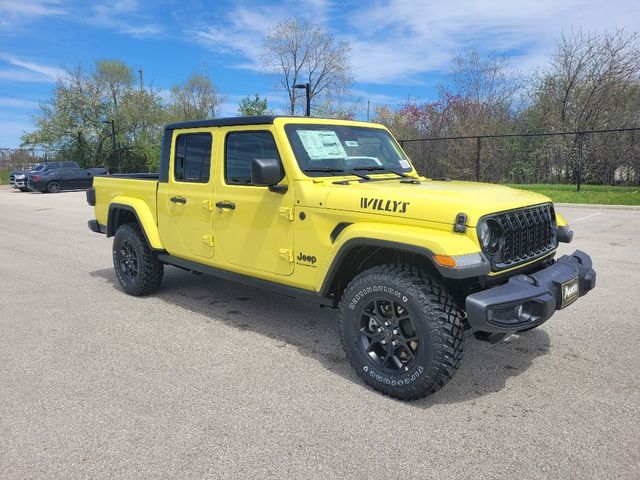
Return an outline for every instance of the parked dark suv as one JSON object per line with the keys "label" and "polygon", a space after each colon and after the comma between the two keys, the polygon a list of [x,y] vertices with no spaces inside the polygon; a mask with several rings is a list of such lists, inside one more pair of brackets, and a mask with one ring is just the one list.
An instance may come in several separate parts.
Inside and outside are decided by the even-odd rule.
{"label": "parked dark suv", "polygon": [[29,174],[27,184],[27,188],[32,191],[39,191],[45,193],[56,193],[63,190],[84,189],[89,188],[92,184],[94,176],[99,175],[107,175],[108,171],[104,168],[96,168],[84,169],[80,168],[76,162],[53,162],[72,165],[63,165],[52,168],[46,168],[34,174]]}

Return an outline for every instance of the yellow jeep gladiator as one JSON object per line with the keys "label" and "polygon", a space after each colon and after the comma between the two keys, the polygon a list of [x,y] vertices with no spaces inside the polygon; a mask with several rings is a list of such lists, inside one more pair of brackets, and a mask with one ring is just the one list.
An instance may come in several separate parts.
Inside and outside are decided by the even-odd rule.
{"label": "yellow jeep gladiator", "polygon": [[535,328],[596,286],[590,256],[580,251],[554,259],[559,242],[571,242],[573,233],[546,196],[496,185],[432,179],[419,176],[401,148],[384,126],[371,123],[302,117],[243,117],[174,123],[165,127],[159,173],[95,177],[86,199],[95,209],[95,220],[88,221],[91,230],[114,238],[112,250],[115,272],[124,291],[132,295],[148,295],[159,289],[166,264],[264,288],[339,309],[341,338],[347,358],[365,382],[377,390],[400,399],[416,399],[437,391],[449,381],[461,363],[464,329],[492,342],[508,333]]}

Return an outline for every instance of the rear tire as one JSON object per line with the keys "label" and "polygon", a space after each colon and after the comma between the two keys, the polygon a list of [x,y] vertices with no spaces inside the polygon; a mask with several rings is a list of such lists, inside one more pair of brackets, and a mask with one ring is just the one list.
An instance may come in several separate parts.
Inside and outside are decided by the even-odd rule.
{"label": "rear tire", "polygon": [[162,281],[164,268],[164,264],[159,261],[155,252],[151,250],[139,225],[130,222],[119,227],[115,234],[112,253],[115,271],[120,284],[126,293],[136,296],[147,295],[157,291]]}
{"label": "rear tire", "polygon": [[46,192],[49,193],[59,193],[62,189],[61,184],[56,181],[52,181],[47,184],[46,188]]}
{"label": "rear tire", "polygon": [[419,399],[439,390],[453,377],[461,361],[463,349],[463,336],[462,317],[453,299],[440,283],[423,272],[410,267],[394,265],[382,265],[365,271],[354,278],[344,291],[340,304],[340,331],[342,343],[348,359],[358,374],[369,386],[390,396],[405,400]]}

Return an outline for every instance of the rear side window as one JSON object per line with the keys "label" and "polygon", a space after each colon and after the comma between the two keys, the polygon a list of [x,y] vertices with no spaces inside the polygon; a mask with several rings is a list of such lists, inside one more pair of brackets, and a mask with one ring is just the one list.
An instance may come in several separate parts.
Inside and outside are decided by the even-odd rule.
{"label": "rear side window", "polygon": [[225,153],[225,179],[227,184],[244,185],[251,185],[251,171],[250,166],[253,159],[280,159],[274,139],[271,133],[267,131],[249,131],[245,132],[237,132],[229,133],[226,138]]}
{"label": "rear side window", "polygon": [[193,133],[189,134],[182,134],[177,137],[176,142],[174,161],[174,179],[177,181],[203,183],[208,183],[210,176],[210,163],[211,155],[212,137],[210,133]]}

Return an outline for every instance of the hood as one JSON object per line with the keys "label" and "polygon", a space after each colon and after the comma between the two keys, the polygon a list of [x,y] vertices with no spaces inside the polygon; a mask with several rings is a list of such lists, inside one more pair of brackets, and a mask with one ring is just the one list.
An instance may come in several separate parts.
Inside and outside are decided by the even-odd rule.
{"label": "hood", "polygon": [[457,213],[466,213],[468,226],[474,227],[482,215],[533,205],[550,202],[548,197],[528,191],[492,184],[456,181],[421,180],[419,184],[401,183],[398,178],[384,181],[375,181],[358,183],[352,182],[347,185],[331,185],[332,189],[326,200],[326,207],[332,209],[370,212],[380,214],[450,224],[454,224]]}

